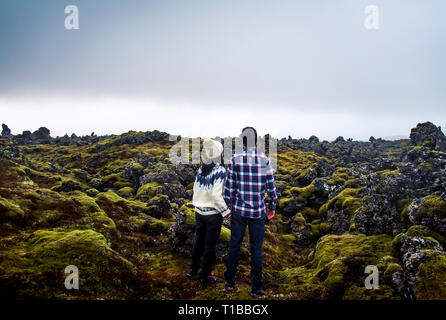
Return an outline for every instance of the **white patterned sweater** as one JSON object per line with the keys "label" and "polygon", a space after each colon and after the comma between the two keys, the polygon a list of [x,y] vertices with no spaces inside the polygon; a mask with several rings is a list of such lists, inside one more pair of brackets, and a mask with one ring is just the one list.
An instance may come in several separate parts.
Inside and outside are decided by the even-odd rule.
{"label": "white patterned sweater", "polygon": [[220,214],[224,216],[230,211],[223,197],[223,193],[226,171],[224,167],[218,164],[217,163],[207,176],[201,176],[201,168],[198,170],[193,189],[193,196],[192,203],[195,207],[196,212],[203,215]]}

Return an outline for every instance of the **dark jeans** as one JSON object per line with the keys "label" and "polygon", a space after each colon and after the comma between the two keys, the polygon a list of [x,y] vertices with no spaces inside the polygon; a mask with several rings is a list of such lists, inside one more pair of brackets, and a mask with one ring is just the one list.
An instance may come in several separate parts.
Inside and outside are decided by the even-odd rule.
{"label": "dark jeans", "polygon": [[238,213],[233,212],[231,218],[231,236],[230,247],[227,262],[227,269],[225,272],[225,277],[227,282],[233,285],[235,283],[236,275],[240,254],[240,248],[247,225],[248,226],[249,232],[251,259],[251,272],[252,286],[256,288],[261,288],[263,281],[262,273],[263,259],[262,247],[264,238],[266,216],[259,218],[244,218]]}
{"label": "dark jeans", "polygon": [[203,255],[202,269],[199,274],[200,278],[206,278],[210,275],[215,259],[215,249],[221,230],[223,218],[220,214],[204,215],[195,212],[196,218],[196,223],[195,236],[192,254],[192,258],[191,269],[197,272],[200,267],[200,260]]}

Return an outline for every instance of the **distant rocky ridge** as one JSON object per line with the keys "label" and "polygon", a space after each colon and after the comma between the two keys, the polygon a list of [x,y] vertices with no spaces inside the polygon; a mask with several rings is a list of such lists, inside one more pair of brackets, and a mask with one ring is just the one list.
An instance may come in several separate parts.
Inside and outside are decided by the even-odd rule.
{"label": "distant rocky ridge", "polygon": [[[93,144],[97,143],[111,137],[116,135],[112,135],[96,136],[93,131],[91,135],[83,136],[78,136],[74,133],[70,136],[66,135],[54,138],[50,136],[50,130],[44,127],[41,127],[33,133],[30,131],[23,131],[22,134],[12,135],[10,129],[6,124],[2,124],[2,131],[1,136],[19,145],[50,144],[60,145],[64,146],[71,145],[75,145],[79,146]],[[155,131],[143,133],[143,135],[127,136],[117,140],[114,145],[131,144],[140,144],[155,141],[161,141],[169,137],[167,134],[155,130]],[[100,152],[102,148],[106,148],[110,146],[100,146],[91,152]]]}
{"label": "distant rocky ridge", "polygon": [[[402,142],[407,139],[391,140],[384,140],[380,138],[375,139],[372,135],[368,142],[360,141],[355,141],[350,138],[346,140],[341,136],[330,142],[325,140],[321,142],[318,137],[313,135],[309,138],[294,139],[290,137],[278,140],[278,148],[281,150],[286,147],[297,150],[307,151],[311,151],[317,154],[335,158],[341,157],[344,161],[359,162],[363,160],[368,160],[375,157],[385,150],[391,148],[401,148]],[[2,124],[2,129],[1,136],[19,145],[40,144],[73,145],[83,145],[94,144],[117,135],[112,135],[96,136],[93,131],[91,135],[83,136],[77,136],[74,132],[71,136],[65,135],[61,137],[51,137],[49,128],[41,127],[32,133],[24,130],[21,134],[13,135],[10,128],[6,124]],[[440,128],[429,122],[419,124],[419,125],[411,130],[410,136],[410,140],[413,145],[423,145],[438,151],[446,152],[446,138]],[[170,136],[166,133],[155,130],[141,133],[137,135],[124,136],[115,141],[114,145],[131,144],[140,144],[153,141],[160,141],[167,140]],[[104,148],[108,146],[102,146],[92,150],[99,152]]]}
{"label": "distant rocky ridge", "polygon": [[[329,158],[336,158],[344,163],[368,161],[375,158],[388,149],[401,150],[404,146],[404,142],[408,139],[392,140],[384,140],[380,138],[376,139],[372,136],[368,142],[360,141],[355,141],[351,139],[345,140],[341,135],[332,142],[324,141],[319,141],[319,138],[313,135],[309,138],[294,139],[290,137],[278,140],[278,151],[288,148],[305,151],[311,151]],[[94,134],[83,136],[77,136],[74,132],[71,136],[65,135],[61,137],[51,137],[49,128],[41,127],[33,132],[24,130],[21,134],[13,135],[10,129],[6,124],[2,124],[2,131],[1,136],[17,145],[35,145],[39,144],[70,145],[75,145],[80,146],[85,145],[96,144],[111,137],[118,137],[115,135],[110,135],[98,136]],[[439,151],[446,151],[446,139],[440,128],[431,123],[425,123],[418,126],[412,130],[410,137],[412,144],[417,145],[422,143]],[[135,145],[151,142],[162,141],[168,141],[169,136],[166,132],[154,131],[142,132],[132,135],[122,135],[111,144],[102,144],[92,148],[90,152],[95,153],[102,151],[113,145],[122,145],[124,144]],[[269,137],[268,133],[264,138]]]}

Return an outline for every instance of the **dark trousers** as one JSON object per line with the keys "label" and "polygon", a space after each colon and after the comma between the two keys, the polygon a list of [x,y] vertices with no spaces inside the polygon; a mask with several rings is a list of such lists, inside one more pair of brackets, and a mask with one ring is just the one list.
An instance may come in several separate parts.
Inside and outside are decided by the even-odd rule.
{"label": "dark trousers", "polygon": [[251,272],[252,286],[256,288],[261,288],[263,281],[262,273],[263,261],[263,256],[262,247],[264,238],[265,224],[266,217],[258,218],[244,218],[238,213],[233,212],[231,216],[231,236],[230,247],[227,262],[227,269],[225,272],[226,281],[231,284],[235,284],[236,275],[240,254],[240,248],[245,232],[247,226],[248,226],[249,232],[251,259]]}
{"label": "dark trousers", "polygon": [[216,255],[215,252],[216,245],[220,234],[223,218],[220,214],[202,215],[196,212],[196,225],[194,243],[193,247],[191,269],[197,272],[200,267],[200,260],[203,256],[202,268],[199,274],[200,278],[206,278],[210,275]]}

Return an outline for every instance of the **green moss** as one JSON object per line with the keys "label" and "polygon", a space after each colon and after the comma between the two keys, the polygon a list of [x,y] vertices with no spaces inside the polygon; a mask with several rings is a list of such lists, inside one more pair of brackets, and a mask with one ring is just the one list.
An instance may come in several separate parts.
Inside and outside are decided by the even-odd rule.
{"label": "green moss", "polygon": [[305,218],[306,220],[310,221],[316,219],[320,218],[319,217],[318,211],[314,208],[310,207],[305,207],[301,209],[300,212]]}
{"label": "green moss", "polygon": [[353,178],[345,181],[343,185],[344,188],[356,188],[360,187],[360,179],[358,178]]}
{"label": "green moss", "polygon": [[130,182],[122,177],[120,173],[115,173],[113,174],[112,174],[105,176],[102,180],[105,184],[112,185],[114,188],[119,189],[126,187],[130,187],[132,186],[131,182]]}
{"label": "green moss", "polygon": [[[118,159],[111,162],[108,162],[105,167],[104,165],[103,172],[113,172],[122,169],[128,162],[128,160],[123,157],[120,159]],[[113,173],[112,175],[114,175]]]}
{"label": "green moss", "polygon": [[321,234],[320,229],[320,224],[310,224],[310,236],[314,238],[319,238]]}
{"label": "green moss", "polygon": [[196,223],[195,214],[195,210],[191,202],[188,203],[183,205],[182,205],[179,210],[186,218],[186,222],[188,226],[193,227],[195,227]]}
{"label": "green moss", "polygon": [[328,234],[330,232],[331,228],[331,224],[329,223],[321,223],[319,228],[322,235]]}
{"label": "green moss", "polygon": [[78,204],[82,206],[85,212],[96,212],[101,211],[101,209],[95,201],[95,199],[79,191],[75,191],[70,194],[70,198],[74,200]]}
{"label": "green moss", "polygon": [[407,222],[409,220],[408,215],[408,211],[409,207],[413,200],[411,198],[407,198],[405,199],[399,199],[397,202],[397,209],[400,214],[400,217],[401,221],[405,221]]}
{"label": "green moss", "polygon": [[86,190],[86,193],[90,195],[91,196],[95,196],[100,193],[99,192],[98,190],[94,188],[89,188],[91,189]]}
{"label": "green moss", "polygon": [[285,242],[290,245],[294,244],[296,240],[296,237],[294,235],[290,234],[282,234],[284,235],[279,235],[279,238]]}
{"label": "green moss", "polygon": [[[153,230],[157,231],[157,233],[166,233],[169,229],[174,223],[175,222],[170,221],[166,221],[163,219],[159,219],[149,216],[147,216],[146,219],[143,219],[143,225],[146,221],[147,218],[148,224],[150,229]],[[139,226],[142,227],[142,225]]]}
{"label": "green moss", "polygon": [[403,269],[399,264],[395,263],[389,263],[384,273],[384,280],[388,283],[390,284],[392,279],[392,276],[395,272],[400,271],[401,271],[402,273]]}
{"label": "green moss", "polygon": [[220,241],[223,242],[229,243],[231,238],[231,233],[230,229],[229,229],[224,226],[222,226],[221,231],[219,238]]}
{"label": "green moss", "polygon": [[332,175],[328,181],[327,179],[327,183],[331,184],[330,185],[334,184],[343,185],[349,180],[349,176],[347,172],[346,173],[346,168],[337,168],[335,172]]}
{"label": "green moss", "polygon": [[324,281],[324,287],[330,292],[334,292],[338,291],[345,286],[345,275],[348,271],[347,265],[340,259],[336,259],[326,264],[325,268],[328,272],[328,274]]}
{"label": "green moss", "polygon": [[157,191],[160,186],[157,182],[150,182],[144,185],[139,188],[136,194],[135,199],[140,199],[141,197],[146,198],[148,198],[146,200],[155,196]]}
{"label": "green moss", "polygon": [[443,245],[446,245],[446,237],[443,236],[431,230],[425,226],[419,225],[414,225],[409,228],[405,234],[408,236],[413,237],[417,237],[430,238],[434,239]]}
{"label": "green moss", "polygon": [[361,204],[361,199],[356,198],[349,196],[347,197],[346,197],[342,203],[342,205],[341,209],[345,211],[350,215],[352,215],[360,208]]}
{"label": "green moss", "polygon": [[424,162],[419,164],[421,165],[420,166],[425,168],[429,170],[433,170],[433,168],[432,164]]}
{"label": "green moss", "polygon": [[404,234],[405,233],[401,233],[394,237],[394,238],[392,241],[392,256],[399,258],[401,258],[401,243],[402,237]]}
{"label": "green moss", "polygon": [[297,196],[297,201],[301,202],[305,202],[314,192],[314,183],[311,183],[311,184],[305,187],[299,188],[301,187],[293,187],[289,190],[291,194]]}
{"label": "green moss", "polygon": [[419,267],[419,276],[414,286],[414,292],[417,298],[421,300],[428,299],[430,300],[435,299],[439,299],[444,300],[446,297],[446,255],[438,255],[437,253],[431,252],[429,259],[425,262],[421,263]]}
{"label": "green moss", "polygon": [[416,214],[416,218],[421,219],[427,217],[437,216],[441,219],[445,217],[446,217],[446,201],[443,200],[440,196],[430,195],[431,196],[426,196],[423,200]]}
{"label": "green moss", "polygon": [[139,201],[135,201],[123,198],[111,190],[107,190],[109,191],[100,193],[96,197],[96,202],[99,202],[100,205],[104,207],[104,210],[108,209],[107,213],[112,215],[110,216],[116,216],[119,212],[119,215],[124,214],[128,215],[132,213],[137,214],[141,212],[147,213],[149,210],[145,203]]}
{"label": "green moss", "polygon": [[381,257],[389,254],[391,249],[391,238],[386,235],[373,236],[357,235],[344,235],[340,236],[328,235],[323,238],[316,246],[316,250],[312,264],[313,268],[321,270],[322,274],[327,274],[323,284],[332,292],[341,292],[346,286],[347,278],[352,276],[351,271],[345,259],[354,259],[361,263],[362,267],[357,269],[363,273],[365,265],[377,265]]}
{"label": "green moss", "polygon": [[156,195],[150,199],[149,205],[152,202],[164,200],[167,200],[168,198],[168,196],[166,195],[160,194],[158,194]]}
{"label": "green moss", "polygon": [[133,191],[132,187],[125,187],[120,189],[119,188],[118,193],[126,197],[131,196],[131,195],[133,192]]}
{"label": "green moss", "polygon": [[278,205],[279,209],[283,209],[287,204],[293,200],[293,198],[283,198],[283,197],[278,200]]}
{"label": "green moss", "polygon": [[40,225],[55,225],[61,219],[62,213],[61,211],[57,210],[44,210],[39,213],[39,218],[38,216],[37,223]]}
{"label": "green moss", "polygon": [[29,170],[31,170],[27,167],[22,165],[16,165],[18,166],[14,166],[10,169],[14,170],[14,171],[17,175],[24,176],[28,173],[25,173]]}
{"label": "green moss", "polygon": [[4,198],[3,199],[0,195],[0,221],[5,221],[3,222],[12,221],[18,221],[24,218],[25,213],[24,212],[20,207],[20,206],[11,201]]}
{"label": "green moss", "polygon": [[299,151],[287,149],[277,154],[278,166],[278,173],[286,176],[290,176],[294,177],[294,180],[298,181],[305,177],[309,171],[314,165],[316,161],[322,158],[311,152]]}
{"label": "green moss", "polygon": [[71,198],[80,206],[79,210],[83,215],[78,222],[78,224],[84,227],[88,227],[99,231],[106,234],[110,238],[111,234],[117,232],[115,222],[110,218],[106,214],[100,207],[93,198],[81,192],[77,191],[72,194]]}
{"label": "green moss", "polygon": [[328,212],[329,201],[327,202],[320,207],[318,212],[320,216],[322,216],[326,217]]}
{"label": "green moss", "polygon": [[327,235],[317,244],[315,257],[312,263],[314,267],[320,268],[337,258],[342,257],[348,257],[352,256],[357,257],[362,257],[367,264],[377,264],[377,258],[384,256],[389,255],[391,251],[391,244],[392,238],[387,235],[378,235],[374,236],[356,235],[345,234],[340,236],[334,235]]}
{"label": "green moss", "polygon": [[381,285],[376,289],[368,289],[363,286],[360,287],[356,285],[353,285],[347,289],[342,299],[345,300],[399,300],[399,297],[395,295],[395,291],[391,287],[387,285]]}
{"label": "green moss", "polygon": [[322,299],[327,298],[327,291],[320,279],[316,276],[317,270],[312,269],[308,269],[303,266],[282,270],[279,273],[278,289],[291,298],[298,299]]}
{"label": "green moss", "polygon": [[70,183],[74,185],[80,186],[80,188],[85,189],[86,189],[86,185],[83,184],[69,177],[65,177],[57,175],[56,175],[49,177],[49,183],[53,185],[51,188],[51,190],[60,192],[64,185]]}
{"label": "green moss", "polygon": [[[32,234],[26,242],[19,242],[4,253],[0,266],[0,274],[3,274],[3,278],[15,279],[20,282],[20,287],[13,288],[17,283],[1,282],[6,286],[5,290],[14,290],[16,297],[52,297],[67,298],[68,293],[63,286],[65,276],[64,271],[66,266],[75,265],[78,269],[80,274],[79,281],[79,289],[72,295],[94,295],[98,297],[111,298],[119,296],[124,297],[130,293],[123,279],[129,279],[133,271],[133,265],[108,246],[105,237],[101,234],[91,230],[59,231],[38,230]],[[39,285],[34,281],[40,280]],[[116,281],[122,278],[122,282]]]}
{"label": "green moss", "polygon": [[428,239],[434,242],[441,244],[442,246],[446,245],[446,237],[443,236],[431,230],[424,226],[420,225],[414,225],[409,228],[406,233],[402,233],[395,236],[392,242],[392,254],[394,257],[401,258],[401,240],[404,235],[411,237],[421,237],[425,239]]}
{"label": "green moss", "polygon": [[143,171],[145,168],[144,166],[139,163],[135,162],[132,166],[132,169],[139,170]]}
{"label": "green moss", "polygon": [[360,193],[365,188],[347,188],[342,191],[319,208],[319,216],[326,216],[328,209],[332,209],[343,210],[353,216],[361,206],[361,198],[359,198]]}
{"label": "green moss", "polygon": [[294,222],[295,223],[299,225],[304,225],[306,224],[306,220],[302,214],[302,212],[301,214],[300,212],[296,214],[293,220]]}
{"label": "green moss", "polygon": [[400,173],[399,169],[393,170],[386,169],[388,170],[379,171],[378,174],[380,174],[380,181],[377,186],[376,189],[376,191],[381,192],[383,184],[387,177],[392,176],[399,175]]}
{"label": "green moss", "polygon": [[298,181],[302,179],[309,173],[312,168],[313,167],[308,167],[300,171],[298,175],[294,178]]}
{"label": "green moss", "polygon": [[340,236],[332,235],[326,235],[319,240],[308,264],[280,272],[282,283],[278,287],[288,290],[292,296],[305,299],[319,299],[336,298],[355,299],[359,296],[369,297],[375,299],[399,298],[392,288],[387,288],[383,285],[384,292],[377,291],[373,292],[355,292],[355,286],[359,288],[364,284],[364,268],[368,265],[378,265],[382,262],[384,257],[389,255],[391,251],[391,237],[384,235],[370,236],[345,234]]}
{"label": "green moss", "polygon": [[384,170],[377,173],[380,173],[380,180],[381,182],[385,180],[388,176],[392,176],[399,175],[400,173],[399,169],[395,169],[397,170]]}

